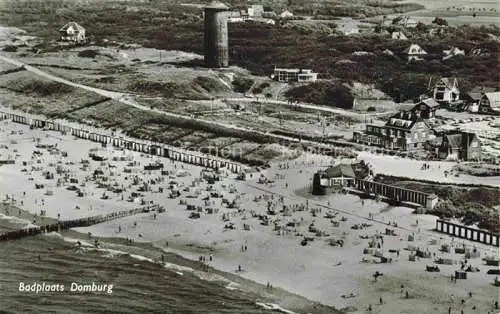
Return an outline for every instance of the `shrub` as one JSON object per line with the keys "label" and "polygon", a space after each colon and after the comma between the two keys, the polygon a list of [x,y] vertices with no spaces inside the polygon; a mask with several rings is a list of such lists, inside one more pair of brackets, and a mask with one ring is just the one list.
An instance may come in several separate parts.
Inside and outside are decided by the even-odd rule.
{"label": "shrub", "polygon": [[18,49],[19,48],[13,45],[8,45],[6,46],[2,49],[2,50],[6,52],[17,52]]}
{"label": "shrub", "polygon": [[264,82],[258,86],[260,87],[258,88],[263,89],[267,88],[271,85],[267,82]]}
{"label": "shrub", "polygon": [[224,90],[223,86],[215,79],[203,76],[197,76],[193,81],[194,83],[199,85],[200,86],[204,89],[210,92],[215,91],[215,92]]}
{"label": "shrub", "polygon": [[372,106],[371,106],[367,108],[367,112],[375,112],[376,110],[376,108]]}
{"label": "shrub", "polygon": [[254,80],[246,78],[238,77],[236,77],[233,81],[232,83],[234,91],[241,93],[243,93],[247,92],[249,88],[253,85],[254,81]]}
{"label": "shrub", "polygon": [[86,58],[95,58],[98,54],[99,56],[99,52],[95,50],[89,49],[81,51],[78,54],[79,57]]}
{"label": "shrub", "polygon": [[73,87],[57,82],[32,81],[23,86],[23,92],[28,93],[32,93],[41,96],[59,95],[69,93],[75,89]]}
{"label": "shrub", "polygon": [[327,106],[344,108],[345,109],[352,109],[354,98],[349,88],[338,82],[316,82],[311,84],[290,89],[284,95],[289,99],[295,101],[299,101],[319,104]]}

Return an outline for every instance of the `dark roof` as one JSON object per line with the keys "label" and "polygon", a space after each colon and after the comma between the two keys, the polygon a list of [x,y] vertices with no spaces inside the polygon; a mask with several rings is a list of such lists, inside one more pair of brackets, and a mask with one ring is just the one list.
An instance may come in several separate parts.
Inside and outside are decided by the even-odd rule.
{"label": "dark roof", "polygon": [[334,166],[330,167],[325,170],[325,173],[328,178],[345,177],[350,177],[355,178],[355,174],[351,164],[339,164]]}
{"label": "dark roof", "polygon": [[425,104],[426,105],[431,108],[435,108],[439,107],[439,103],[438,103],[432,98],[426,98],[428,99],[421,100],[417,105]]}
{"label": "dark roof", "polygon": [[488,93],[484,93],[483,98],[487,98],[488,99],[490,103],[490,107],[495,108],[500,108],[500,92],[494,92]]}
{"label": "dark roof", "polygon": [[482,93],[480,92],[470,92],[467,95],[470,99],[475,100],[480,100],[482,96]]}
{"label": "dark roof", "polygon": [[455,86],[454,85],[456,78],[450,78],[444,77],[446,78],[442,78],[436,83],[438,84],[442,83],[443,84],[448,88],[451,89]]}
{"label": "dark roof", "polygon": [[395,114],[389,118],[390,119],[386,122],[385,126],[401,128],[402,129],[411,129],[415,123],[416,122],[420,119],[421,121],[421,119],[417,114],[412,112],[413,111],[400,111],[399,113]]}
{"label": "dark roof", "polygon": [[445,133],[442,137],[446,138],[448,142],[450,147],[456,148],[460,148],[466,146],[464,145],[469,146],[473,141],[477,139],[477,137],[475,133],[463,132],[452,132],[448,133]]}
{"label": "dark roof", "polygon": [[212,1],[211,3],[206,6],[205,5],[205,9],[213,9],[224,10],[228,10],[229,8],[229,6],[225,5],[225,4],[218,1]]}
{"label": "dark roof", "polygon": [[469,92],[474,93],[482,93],[493,92],[498,91],[495,88],[489,87],[476,86]]}
{"label": "dark roof", "polygon": [[459,132],[459,134],[446,134],[444,135],[447,140],[449,146],[453,148],[460,148],[461,146],[461,140],[462,136]]}

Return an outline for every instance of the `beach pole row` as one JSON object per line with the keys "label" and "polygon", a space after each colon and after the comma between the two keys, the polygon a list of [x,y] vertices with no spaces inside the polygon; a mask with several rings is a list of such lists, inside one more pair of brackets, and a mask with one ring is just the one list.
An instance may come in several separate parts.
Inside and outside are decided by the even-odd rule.
{"label": "beach pole row", "polygon": [[121,218],[151,211],[155,211],[159,209],[159,205],[151,205],[132,209],[130,210],[124,210],[103,215],[99,215],[83,218],[61,221],[45,225],[9,231],[0,234],[0,241],[15,240],[30,236],[35,236],[43,233],[56,232],[60,232],[63,230],[80,227],[85,227]]}
{"label": "beach pole row", "polygon": [[131,138],[126,138],[122,136],[117,136],[101,133],[102,130],[94,129],[90,127],[82,126],[75,127],[56,120],[50,120],[43,117],[8,110],[0,110],[0,119],[5,120],[7,119],[13,122],[28,125],[35,128],[40,128],[70,134],[78,138],[84,139],[105,144],[109,144],[115,147],[139,152],[161,157],[168,158],[172,160],[213,169],[217,170],[224,168],[234,173],[241,173],[244,169],[244,165],[222,158],[218,158],[205,154],[195,154],[194,152],[184,150],[171,146],[158,143],[153,144],[149,142]]}

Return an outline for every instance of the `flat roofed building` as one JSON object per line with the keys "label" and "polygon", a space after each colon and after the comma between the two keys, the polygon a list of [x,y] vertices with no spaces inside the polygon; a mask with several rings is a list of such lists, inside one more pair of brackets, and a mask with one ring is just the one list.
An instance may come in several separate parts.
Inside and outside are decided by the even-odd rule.
{"label": "flat roofed building", "polygon": [[279,68],[275,68],[273,76],[274,79],[280,82],[313,82],[317,80],[317,73],[315,73],[309,69],[295,69]]}

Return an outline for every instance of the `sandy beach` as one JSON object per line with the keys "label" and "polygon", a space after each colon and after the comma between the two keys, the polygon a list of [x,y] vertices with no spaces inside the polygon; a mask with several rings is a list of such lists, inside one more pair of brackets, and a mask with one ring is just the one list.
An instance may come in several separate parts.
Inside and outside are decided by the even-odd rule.
{"label": "sandy beach", "polygon": [[[3,121],[0,125],[2,137],[1,159],[15,158],[15,164],[0,166],[2,198],[38,215],[44,210],[47,216],[63,220],[134,208],[144,204],[154,203],[164,207],[166,212],[137,215],[77,230],[97,236],[130,238],[137,242],[150,242],[163,250],[194,260],[202,259],[212,267],[264,284],[281,288],[319,302],[356,313],[365,313],[371,304],[373,313],[421,313],[432,310],[443,312],[452,307],[452,313],[468,312],[475,306],[477,314],[493,311],[493,302],[498,295],[498,288],[492,285],[495,276],[485,274],[487,269],[481,258],[498,254],[498,250],[488,246],[451,238],[432,232],[437,216],[412,214],[412,209],[392,206],[373,200],[362,200],[353,195],[333,194],[322,197],[313,197],[308,193],[313,173],[337,161],[329,157],[304,154],[297,159],[273,163],[270,168],[260,172],[248,173],[245,181],[237,180],[235,175],[224,171],[219,173],[194,166],[128,151],[121,151],[50,131],[32,130],[25,126]],[[468,265],[479,268],[481,272],[470,272],[467,280],[450,281],[450,277],[465,258],[462,254],[440,252],[442,244],[479,250],[481,256],[468,260]],[[452,259],[452,265],[439,265],[440,273],[425,272],[426,265],[434,265],[433,258]],[[369,159],[377,173],[387,171],[389,167],[378,161],[376,157],[362,152],[358,158]],[[409,260],[416,248],[430,252],[431,257]],[[155,162],[163,163],[163,176],[160,170],[144,171],[144,166]],[[89,157],[90,152],[108,159],[96,162]],[[381,256],[393,260],[389,263],[380,263]],[[499,185],[499,178],[491,178],[491,185]],[[384,274],[375,281],[373,275],[377,272]],[[393,230],[395,235],[386,235],[386,228]],[[79,195],[70,186],[75,186],[85,197]],[[310,239],[304,247],[301,243],[304,237]],[[114,193],[110,186],[122,191]],[[34,184],[44,185],[37,190]],[[454,179],[469,180],[462,176]],[[402,161],[394,159],[392,164]]]}

